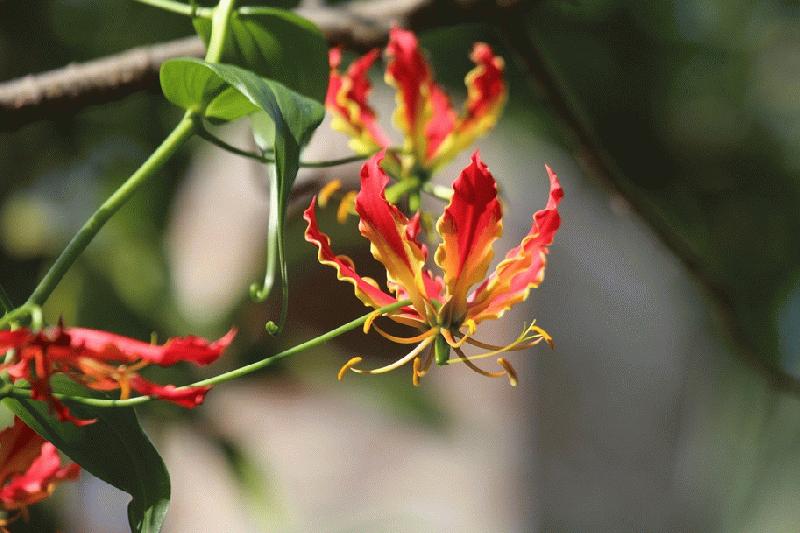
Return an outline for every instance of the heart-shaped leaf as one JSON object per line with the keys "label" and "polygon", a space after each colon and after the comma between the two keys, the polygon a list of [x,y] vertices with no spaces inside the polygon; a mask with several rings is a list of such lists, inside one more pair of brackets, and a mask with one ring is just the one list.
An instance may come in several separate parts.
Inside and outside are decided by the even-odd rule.
{"label": "heart-shaped leaf", "polygon": [[[323,103],[328,82],[327,43],[324,36],[312,22],[286,10],[266,7],[243,7],[233,13],[230,20],[221,62],[235,64],[246,68],[261,76],[274,80],[303,95]],[[211,32],[211,20],[197,17],[193,21],[197,32],[207,45]]]}
{"label": "heart-shaped leaf", "polygon": [[[80,428],[69,422],[60,422],[51,415],[43,402],[6,398],[2,403],[33,429],[87,471],[102,480],[130,494],[132,499],[128,506],[128,516],[131,530],[138,533],[156,533],[160,531],[169,505],[170,495],[170,481],[168,472],[161,457],[140,426],[134,410],[130,408],[92,408],[81,405],[70,405],[70,409],[76,416],[87,419],[97,418],[96,423]],[[63,393],[78,396],[104,397],[99,394],[84,388],[67,379],[53,378],[54,388]]]}

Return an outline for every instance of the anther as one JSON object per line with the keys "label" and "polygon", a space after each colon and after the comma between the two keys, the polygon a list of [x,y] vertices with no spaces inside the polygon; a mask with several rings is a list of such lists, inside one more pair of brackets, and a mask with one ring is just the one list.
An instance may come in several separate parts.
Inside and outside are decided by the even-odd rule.
{"label": "anther", "polygon": [[353,357],[346,362],[340,369],[337,374],[337,378],[340,382],[344,377],[348,370],[359,364],[364,359],[361,357]]}
{"label": "anther", "polygon": [[516,371],[507,359],[501,357],[497,359],[497,363],[505,370],[508,376],[509,382],[512,387],[516,387],[518,383],[518,376]]}
{"label": "anther", "polygon": [[337,220],[340,224],[344,224],[347,220],[347,218],[355,204],[355,200],[357,195],[357,191],[348,191],[342,198],[338,207],[337,212]]}
{"label": "anther", "polygon": [[325,207],[333,194],[341,188],[342,184],[341,179],[334,179],[323,186],[320,190],[318,194],[318,203],[321,208]]}

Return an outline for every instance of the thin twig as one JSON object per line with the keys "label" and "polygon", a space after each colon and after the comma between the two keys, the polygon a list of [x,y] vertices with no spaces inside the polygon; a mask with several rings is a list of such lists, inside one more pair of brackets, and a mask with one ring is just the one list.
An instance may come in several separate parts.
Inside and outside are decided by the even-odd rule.
{"label": "thin twig", "polygon": [[[257,161],[264,163],[275,163],[275,156],[267,155],[261,155],[255,152],[247,151],[231,145],[213,134],[196,122],[196,132],[198,136],[218,147],[231,153]],[[369,156],[359,154],[332,160],[304,161],[300,161],[298,165],[302,168],[328,168],[366,160]]]}

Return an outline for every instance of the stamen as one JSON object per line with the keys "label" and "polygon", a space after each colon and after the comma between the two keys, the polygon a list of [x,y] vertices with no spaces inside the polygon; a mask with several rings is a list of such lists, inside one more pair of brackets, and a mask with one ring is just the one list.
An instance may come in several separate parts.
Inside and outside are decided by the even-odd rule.
{"label": "stamen", "polygon": [[362,329],[364,334],[368,334],[371,327],[374,321],[382,314],[377,310],[370,313],[367,318],[364,324]]}
{"label": "stamen", "polygon": [[450,346],[455,349],[460,348],[466,341],[468,337],[466,336],[463,337],[457,341],[456,341],[451,332],[447,329],[442,329],[441,332],[442,335]]}
{"label": "stamen", "polygon": [[442,334],[445,339],[452,348],[461,348],[466,341],[473,335],[476,330],[476,323],[471,319],[467,319],[462,325],[462,327],[466,326],[467,331],[464,333],[459,331],[458,333],[464,335],[458,340],[455,339],[451,332],[446,329],[442,330]]}
{"label": "stamen", "polygon": [[518,375],[516,371],[510,363],[506,359],[501,357],[497,359],[497,363],[504,368],[508,376],[510,385],[515,388],[518,384]]}
{"label": "stamen", "polygon": [[[526,327],[520,335],[512,342],[504,346],[498,346],[482,342],[470,337],[466,342],[472,345],[491,350],[491,351],[469,357],[470,360],[474,360],[492,357],[500,353],[508,351],[518,351],[527,349],[539,343],[544,340],[553,348],[552,338],[545,330],[532,323],[530,326]],[[530,332],[535,332],[535,335],[531,336]],[[455,362],[460,362],[456,359]]]}
{"label": "stamen", "polygon": [[416,357],[428,346],[432,343],[435,337],[431,336],[424,340],[409,353],[396,361],[386,366],[371,370],[366,370],[354,368],[354,365],[358,364],[361,360],[361,358],[353,358],[349,361],[340,369],[339,374],[341,377],[348,370],[358,373],[367,374],[377,374],[386,373],[402,366],[411,361]]}
{"label": "stamen", "polygon": [[339,206],[337,210],[337,220],[340,224],[344,224],[346,221],[348,216],[352,210],[355,204],[355,199],[357,195],[357,191],[348,191],[342,198],[340,202]]}
{"label": "stamen", "polygon": [[424,377],[428,372],[434,360],[434,351],[432,346],[431,349],[425,354],[424,359],[421,365],[422,367],[419,374],[420,377]]}
{"label": "stamen", "polygon": [[[487,371],[480,368],[471,361],[463,352],[460,348],[454,348],[454,350],[457,354],[459,358],[457,361],[464,362],[469,368],[475,372],[487,377],[494,378],[498,378],[506,375],[506,371]],[[447,362],[449,363],[455,360],[451,360]]]}
{"label": "stamen", "polygon": [[391,341],[400,344],[415,344],[431,336],[435,335],[439,332],[439,328],[433,328],[419,335],[411,337],[400,337],[389,334],[376,325],[374,325],[374,329],[382,336]]}
{"label": "stamen", "polygon": [[120,389],[120,400],[125,400],[129,398],[131,390],[127,373],[123,372],[119,377],[118,382]]}
{"label": "stamen", "polygon": [[430,347],[421,360],[419,356],[414,359],[412,374],[412,382],[416,388],[420,383],[420,379],[426,375],[433,361],[433,347]]}
{"label": "stamen", "polygon": [[546,331],[533,323],[529,329],[537,332],[541,338],[545,340],[545,342],[549,345],[551,349],[555,348],[553,339],[551,335]]}
{"label": "stamen", "polygon": [[526,344],[516,344],[509,348],[491,344],[480,341],[471,337],[466,342],[471,345],[488,350],[492,350],[497,352],[504,351],[520,351],[533,346],[541,342],[544,338],[539,338]]}
{"label": "stamen", "polygon": [[364,358],[358,357],[354,357],[349,360],[342,366],[338,372],[337,377],[338,381],[342,381],[347,371],[355,365],[359,364]]}
{"label": "stamen", "polygon": [[334,193],[341,188],[342,184],[341,179],[334,179],[323,186],[320,190],[318,194],[318,203],[321,208],[325,208],[329,200]]}

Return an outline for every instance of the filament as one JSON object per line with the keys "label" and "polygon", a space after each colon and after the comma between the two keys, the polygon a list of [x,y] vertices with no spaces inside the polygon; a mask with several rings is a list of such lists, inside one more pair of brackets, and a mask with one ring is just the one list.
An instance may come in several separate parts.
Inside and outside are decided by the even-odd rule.
{"label": "filament", "polygon": [[467,357],[460,348],[454,348],[454,350],[459,357],[459,361],[463,362],[472,370],[477,373],[487,377],[494,378],[498,378],[506,375],[506,371],[487,371],[482,369],[473,363],[470,358]]}
{"label": "filament", "polygon": [[431,336],[435,335],[439,332],[439,328],[433,328],[419,335],[411,337],[400,337],[392,335],[386,332],[378,326],[374,324],[374,329],[382,336],[391,341],[400,344],[415,344]]}
{"label": "filament", "polygon": [[407,354],[393,363],[373,370],[365,370],[354,367],[361,362],[362,358],[356,357],[351,359],[340,369],[338,374],[340,381],[348,370],[358,373],[369,374],[378,374],[385,373],[400,367],[411,361],[416,357],[428,346],[433,342],[434,337],[430,336],[422,341],[422,342]]}

